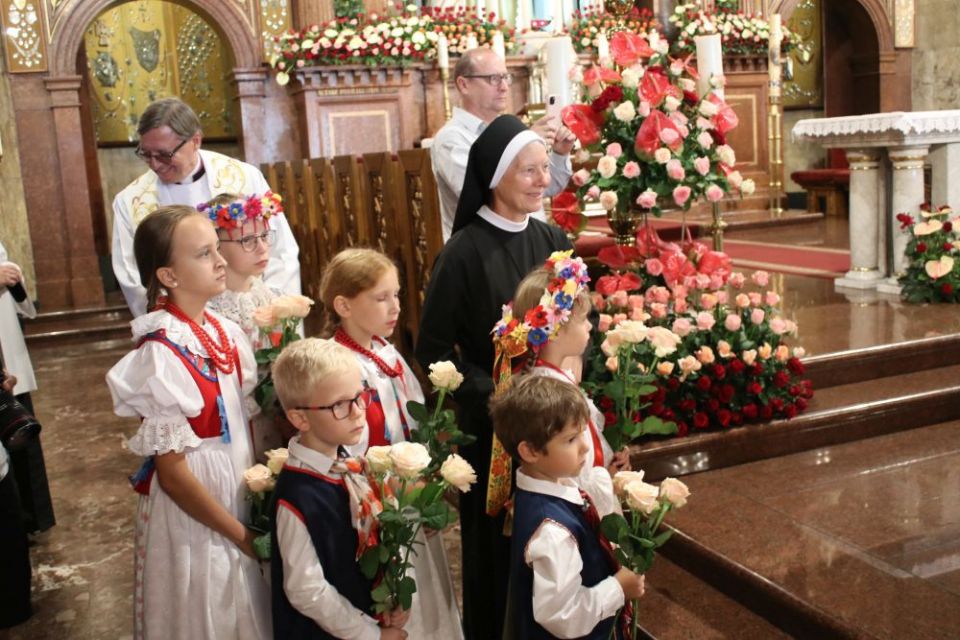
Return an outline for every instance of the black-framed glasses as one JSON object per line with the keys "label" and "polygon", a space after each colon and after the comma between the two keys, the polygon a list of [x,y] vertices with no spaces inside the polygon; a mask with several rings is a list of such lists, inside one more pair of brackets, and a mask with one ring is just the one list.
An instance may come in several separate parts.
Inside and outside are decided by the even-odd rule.
{"label": "black-framed glasses", "polygon": [[464,75],[465,78],[470,78],[485,79],[488,84],[495,87],[501,85],[499,84],[504,83],[508,86],[512,84],[513,79],[511,73],[504,73],[502,74],[480,74]]}
{"label": "black-framed glasses", "polygon": [[137,157],[145,162],[150,162],[151,160],[155,160],[165,164],[169,164],[178,151],[191,139],[187,138],[181,141],[174,149],[168,152],[162,152],[164,151],[150,153],[145,151],[138,145],[135,150],[135,154]]}
{"label": "black-framed glasses", "polygon": [[369,389],[364,389],[353,398],[346,400],[342,400],[327,406],[298,406],[294,407],[295,410],[312,411],[330,410],[335,419],[340,420],[346,419],[351,414],[353,404],[361,411],[365,411],[369,405],[370,401],[371,393]]}
{"label": "black-framed glasses", "polygon": [[242,249],[247,252],[252,252],[256,250],[258,242],[262,242],[265,246],[272,246],[276,238],[276,230],[270,229],[257,234],[247,235],[235,240],[231,239],[220,239],[220,242],[228,242],[239,243]]}

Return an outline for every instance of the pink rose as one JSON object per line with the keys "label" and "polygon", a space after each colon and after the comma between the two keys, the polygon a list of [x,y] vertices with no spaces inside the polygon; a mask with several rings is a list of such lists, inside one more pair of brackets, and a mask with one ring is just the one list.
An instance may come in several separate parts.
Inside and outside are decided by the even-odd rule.
{"label": "pink rose", "polygon": [[628,296],[628,306],[631,308],[643,308],[645,300],[643,295],[634,294]]}
{"label": "pink rose", "polygon": [[685,313],[688,309],[688,304],[686,298],[683,298],[674,300],[674,309],[675,313],[680,314]]}
{"label": "pink rose", "polygon": [[669,147],[671,147],[677,144],[681,137],[681,133],[676,129],[669,129],[665,128],[660,131],[660,140]]}
{"label": "pink rose", "polygon": [[771,319],[769,324],[772,332],[777,335],[781,335],[786,332],[786,324],[782,317],[775,317]]}
{"label": "pink rose", "polygon": [[628,302],[628,296],[627,292],[622,290],[618,290],[612,294],[609,298],[609,302],[614,305],[619,307],[623,307],[627,306]]}
{"label": "pink rose", "polygon": [[752,306],[759,306],[762,300],[761,295],[757,292],[749,292],[748,297]]}
{"label": "pink rose", "polygon": [[573,174],[572,178],[575,185],[582,187],[589,180],[590,176],[590,172],[584,169],[581,169]]}
{"label": "pink rose", "polygon": [[682,185],[675,188],[673,192],[673,198],[677,206],[684,206],[689,199],[691,194],[691,188],[688,186]]}
{"label": "pink rose", "polygon": [[693,330],[693,326],[688,318],[677,318],[672,325],[672,331],[681,337],[686,337]]}
{"label": "pink rose", "polygon": [[733,332],[738,331],[741,327],[741,317],[737,314],[728,314],[725,319],[724,325],[727,330]]}
{"label": "pink rose", "polygon": [[655,302],[650,304],[650,312],[653,318],[661,319],[666,317],[667,313],[667,305],[662,303]]}
{"label": "pink rose", "polygon": [[610,315],[601,313],[598,320],[598,329],[600,332],[604,332],[608,331],[611,326],[613,318]]}
{"label": "pink rose", "polygon": [[702,330],[706,331],[710,331],[713,327],[715,323],[715,319],[712,313],[704,311],[700,311],[696,317],[697,327]]}
{"label": "pink rose", "polygon": [[765,314],[764,309],[756,308],[752,310],[750,319],[753,325],[758,325],[762,324],[764,320]]}
{"label": "pink rose", "polygon": [[727,304],[729,296],[726,291],[716,291],[717,300],[719,304]]}
{"label": "pink rose", "polygon": [[643,322],[651,317],[646,313],[642,307],[636,307],[632,309],[630,315],[630,319],[636,321]]}
{"label": "pink rose", "polygon": [[745,276],[740,272],[736,272],[731,274],[728,280],[728,284],[737,289],[743,288],[745,281]]}
{"label": "pink rose", "polygon": [[606,302],[603,295],[595,292],[591,296],[594,308],[598,311],[603,311],[606,306]]}
{"label": "pink rose", "polygon": [[706,191],[706,195],[707,199],[711,202],[717,202],[724,197],[724,190],[714,183],[708,187]]}
{"label": "pink rose", "polygon": [[703,309],[708,310],[712,310],[717,306],[718,300],[717,296],[713,294],[709,293],[701,294],[700,301],[700,305]]}
{"label": "pink rose", "polygon": [[[647,189],[646,191],[642,192],[636,201],[637,205],[643,208],[650,209],[657,205],[657,192]],[[656,276],[660,274],[652,274]],[[630,164],[637,164],[635,163],[627,163]]]}
{"label": "pink rose", "polygon": [[637,177],[640,175],[641,171],[640,167],[638,163],[633,161],[629,161],[623,166],[622,173],[625,178],[632,179]]}
{"label": "pink rose", "polygon": [[698,135],[697,140],[701,147],[705,149],[709,149],[713,146],[714,142],[713,138],[707,131],[703,131]]}
{"label": "pink rose", "polygon": [[780,362],[784,362],[788,360],[790,356],[789,348],[785,345],[779,345],[775,351],[775,359]]}
{"label": "pink rose", "polygon": [[672,179],[679,181],[683,180],[685,176],[685,171],[682,165],[678,159],[671,159],[666,164],[667,175]]}
{"label": "pink rose", "polygon": [[596,185],[592,185],[588,190],[586,195],[588,199],[596,200],[600,197],[600,188]]}
{"label": "pink rose", "polygon": [[659,276],[663,273],[664,267],[662,263],[659,259],[655,258],[650,258],[645,261],[644,265],[647,273],[654,277]]}
{"label": "pink rose", "polygon": [[618,313],[613,315],[612,325],[610,326],[615,326],[627,320],[627,315],[624,313]]}
{"label": "pink rose", "polygon": [[623,154],[622,147],[619,143],[610,143],[606,148],[606,155],[611,156],[615,158],[618,158]]}
{"label": "pink rose", "polygon": [[670,292],[667,288],[660,286],[653,286],[648,289],[646,293],[646,298],[654,302],[663,303],[667,303],[670,298]]}
{"label": "pink rose", "polygon": [[762,271],[756,271],[752,274],[751,278],[754,283],[759,286],[763,287],[767,285],[769,281],[769,273],[761,270]]}
{"label": "pink rose", "polygon": [[768,291],[765,295],[765,303],[769,306],[775,306],[779,303],[781,298],[776,292],[772,291]]}
{"label": "pink rose", "polygon": [[612,372],[616,372],[618,368],[618,356],[610,356],[606,361],[606,368]]}
{"label": "pink rose", "polygon": [[694,166],[696,170],[700,175],[704,176],[708,174],[710,170],[710,160],[706,157],[697,157],[694,162]]}
{"label": "pink rose", "polygon": [[649,102],[645,100],[641,100],[637,109],[640,116],[645,118],[650,115],[651,110],[651,106]]}
{"label": "pink rose", "polygon": [[746,308],[750,306],[750,299],[748,295],[743,293],[739,293],[735,298],[735,302],[738,308]]}

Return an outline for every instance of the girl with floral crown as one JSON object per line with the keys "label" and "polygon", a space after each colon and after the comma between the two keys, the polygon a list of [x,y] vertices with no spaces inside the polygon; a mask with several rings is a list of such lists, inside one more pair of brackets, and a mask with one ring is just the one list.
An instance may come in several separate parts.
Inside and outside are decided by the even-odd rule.
{"label": "girl with floral crown", "polygon": [[[571,362],[578,363],[589,343],[591,326],[588,316],[593,306],[589,294],[587,268],[582,259],[571,257],[571,251],[553,253],[543,266],[528,274],[519,284],[512,303],[504,306],[503,316],[493,331],[499,367],[495,368],[495,376],[499,373],[498,388],[506,384],[514,370],[557,379],[578,386],[577,375],[568,366]],[[630,468],[628,449],[614,452],[603,435],[604,417],[591,400],[587,398],[591,416],[585,434],[589,448],[586,462],[578,478],[580,486],[597,501],[610,500],[610,509],[617,509],[617,502],[613,495],[611,475]]]}
{"label": "girl with floral crown", "polygon": [[[395,332],[400,312],[398,269],[387,256],[373,249],[353,248],[341,251],[333,257],[324,270],[320,286],[325,322],[323,337],[330,337],[352,351],[360,365],[364,386],[372,392],[366,412],[366,429],[358,444],[348,448],[352,455],[363,456],[371,446],[383,446],[407,440],[411,430],[418,426],[405,407],[408,401],[424,402],[423,392],[411,368],[387,338]],[[455,640],[463,636],[447,559],[440,535],[423,536],[414,565],[418,584],[409,621],[404,628],[411,638],[439,638]]]}
{"label": "girl with floral crown", "polygon": [[151,311],[131,323],[136,347],[108,372],[107,379],[117,415],[141,417],[136,434],[126,443],[129,450],[148,459],[132,480],[141,496],[136,523],[134,608],[136,638],[192,639],[197,638],[265,638],[270,632],[269,593],[253,555],[253,533],[246,528],[244,470],[254,463],[242,386],[255,383],[255,360],[245,335],[235,323],[205,309],[208,299],[224,291],[226,276],[224,261],[218,252],[218,238],[207,218],[188,206],[158,208],[138,226],[134,240],[135,257]]}

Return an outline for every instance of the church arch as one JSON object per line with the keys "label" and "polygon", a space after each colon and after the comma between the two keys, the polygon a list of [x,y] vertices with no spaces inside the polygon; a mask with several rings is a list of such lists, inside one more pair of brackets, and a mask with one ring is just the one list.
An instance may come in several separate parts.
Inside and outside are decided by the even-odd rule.
{"label": "church arch", "polygon": [[[894,36],[891,24],[887,14],[887,10],[882,0],[856,0],[869,16],[876,32],[880,52],[892,52],[894,48]],[[785,20],[789,18],[802,0],[783,0],[779,12],[783,15]]]}

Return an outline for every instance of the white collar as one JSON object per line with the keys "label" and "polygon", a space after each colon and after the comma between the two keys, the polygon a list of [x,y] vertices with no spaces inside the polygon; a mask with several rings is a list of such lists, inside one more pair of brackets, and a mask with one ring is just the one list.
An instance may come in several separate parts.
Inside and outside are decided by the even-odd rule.
{"label": "white collar", "polygon": [[516,475],[516,487],[529,492],[560,498],[578,506],[583,506],[584,500],[580,493],[580,488],[572,478],[561,478],[556,482],[552,482],[534,478],[524,473],[523,469],[518,469]]}
{"label": "white collar", "polygon": [[[189,325],[175,317],[167,311],[160,309],[135,318],[130,324],[134,341],[138,341],[146,335],[163,329],[166,338],[172,342],[186,349],[195,355],[206,358],[210,356]],[[230,321],[218,314],[206,309],[223,327],[233,343],[233,339],[227,326]],[[215,340],[219,340],[212,323],[207,322],[202,325],[205,332]]]}
{"label": "white collar", "polygon": [[460,107],[454,107],[452,120],[456,121],[462,126],[479,135],[488,124],[476,115]]}
{"label": "white collar", "polygon": [[485,221],[499,229],[513,233],[518,233],[523,231],[527,228],[529,221],[529,215],[526,216],[522,222],[514,222],[492,211],[488,206],[484,205],[478,210],[477,215]]}
{"label": "white collar", "polygon": [[192,184],[199,181],[203,176],[196,179],[193,178],[199,171],[203,164],[202,157],[198,151],[197,157],[197,161],[192,171],[182,180],[171,184],[174,184],[183,186]]}
{"label": "white collar", "polygon": [[324,475],[330,476],[330,470],[335,460],[327,455],[301,444],[299,433],[291,439],[288,444],[288,452],[291,457],[295,458],[304,465],[315,471]]}

